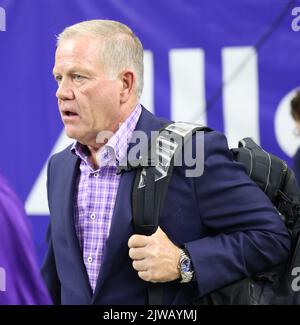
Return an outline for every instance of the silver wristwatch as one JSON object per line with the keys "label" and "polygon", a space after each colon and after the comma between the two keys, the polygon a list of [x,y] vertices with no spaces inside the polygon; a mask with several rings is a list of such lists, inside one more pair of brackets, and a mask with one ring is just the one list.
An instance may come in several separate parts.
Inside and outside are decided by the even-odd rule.
{"label": "silver wristwatch", "polygon": [[180,283],[187,283],[191,281],[193,279],[194,271],[193,269],[191,260],[187,253],[182,249],[180,249],[180,257],[178,267],[180,271],[181,275],[181,279]]}

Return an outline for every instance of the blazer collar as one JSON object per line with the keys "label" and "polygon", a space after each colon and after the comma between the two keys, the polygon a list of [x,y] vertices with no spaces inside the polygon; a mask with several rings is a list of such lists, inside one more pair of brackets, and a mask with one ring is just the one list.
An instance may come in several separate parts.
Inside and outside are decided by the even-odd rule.
{"label": "blazer collar", "polygon": [[64,203],[63,212],[64,220],[65,232],[69,245],[70,250],[75,262],[74,267],[74,272],[78,272],[78,275],[80,278],[79,284],[73,284],[76,285],[83,285],[83,291],[87,299],[87,301],[91,299],[92,295],[92,291],[90,285],[87,272],[82,258],[82,253],[77,236],[75,228],[74,215],[74,197],[77,177],[79,171],[80,159],[71,152],[68,147],[66,154],[67,156],[65,163],[61,172],[61,180],[62,188],[61,197],[64,197]]}

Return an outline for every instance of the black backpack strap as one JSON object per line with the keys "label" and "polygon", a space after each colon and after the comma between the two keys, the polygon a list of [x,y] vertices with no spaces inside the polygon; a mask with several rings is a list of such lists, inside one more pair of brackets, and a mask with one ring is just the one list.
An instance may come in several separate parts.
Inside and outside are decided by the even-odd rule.
{"label": "black backpack strap", "polygon": [[148,305],[154,306],[152,305],[163,305],[163,287],[161,283],[154,283],[150,282],[148,283],[147,284],[148,303]]}
{"label": "black backpack strap", "polygon": [[170,179],[172,175],[174,164],[174,158],[181,153],[182,146],[196,131],[212,131],[207,127],[196,124],[181,122],[174,122],[163,127],[159,132],[156,138],[152,139],[147,149],[142,156],[141,163],[138,168],[134,183],[132,196],[133,216],[134,227],[136,233],[146,235],[151,235],[158,229],[159,216],[164,205],[165,197],[167,192]]}
{"label": "black backpack strap", "polygon": [[[142,156],[140,167],[137,172],[134,184],[132,196],[133,218],[134,227],[136,233],[144,235],[151,235],[156,232],[159,222],[159,218],[163,209],[169,183],[172,175],[174,164],[174,160],[177,155],[181,153],[183,144],[197,131],[211,131],[211,129],[197,124],[181,122],[176,122],[164,126],[159,132]],[[148,303],[151,305],[161,305],[163,301],[163,284],[148,283]],[[155,153],[155,157],[151,156]]]}

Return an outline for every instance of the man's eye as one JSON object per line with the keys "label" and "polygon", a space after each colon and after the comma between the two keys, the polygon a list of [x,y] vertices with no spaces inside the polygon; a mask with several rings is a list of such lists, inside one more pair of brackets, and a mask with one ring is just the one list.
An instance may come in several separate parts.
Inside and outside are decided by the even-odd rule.
{"label": "man's eye", "polygon": [[80,81],[81,80],[85,78],[83,76],[78,74],[74,74],[73,76],[74,80]]}
{"label": "man's eye", "polygon": [[58,75],[56,76],[54,76],[54,79],[57,81],[55,82],[60,82],[62,79],[62,77]]}

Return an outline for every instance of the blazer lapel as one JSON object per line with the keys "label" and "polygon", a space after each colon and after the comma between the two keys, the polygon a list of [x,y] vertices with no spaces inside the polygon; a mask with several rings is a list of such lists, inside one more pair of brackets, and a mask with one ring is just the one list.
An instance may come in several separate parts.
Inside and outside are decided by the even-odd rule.
{"label": "blazer lapel", "polygon": [[90,300],[92,296],[92,291],[90,286],[88,277],[85,266],[83,261],[82,254],[75,228],[74,215],[74,198],[76,182],[77,176],[79,171],[80,159],[75,156],[70,152],[69,153],[68,159],[61,174],[62,176],[62,188],[63,190],[61,194],[64,199],[63,215],[64,219],[65,231],[69,246],[70,253],[73,258],[74,262],[74,272],[78,272],[78,274],[81,278],[80,281],[84,292],[87,298]]}

